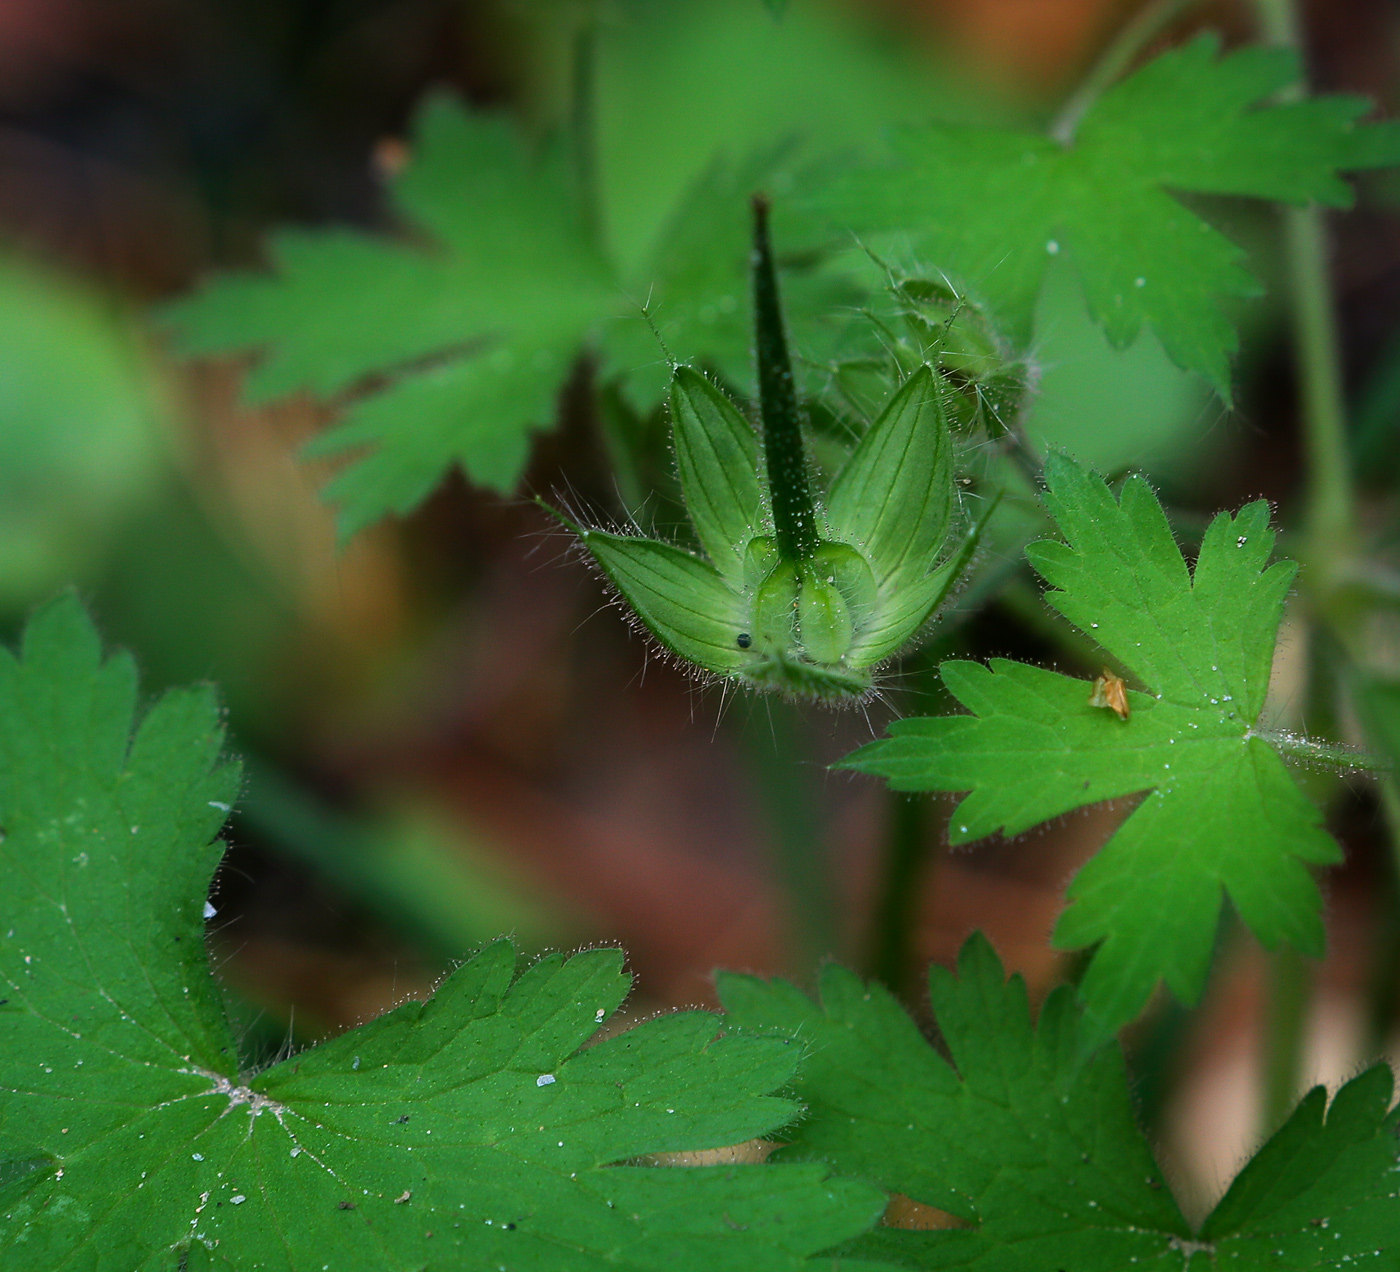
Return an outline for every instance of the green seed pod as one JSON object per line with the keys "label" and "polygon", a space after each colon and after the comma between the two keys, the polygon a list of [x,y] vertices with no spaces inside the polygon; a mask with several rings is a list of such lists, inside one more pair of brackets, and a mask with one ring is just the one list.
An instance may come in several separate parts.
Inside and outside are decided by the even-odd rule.
{"label": "green seed pod", "polygon": [[775,656],[787,658],[796,656],[798,605],[802,584],[797,563],[778,559],[755,590],[752,602],[750,624],[756,643],[755,659]]}
{"label": "green seed pod", "polygon": [[703,556],[656,540],[573,527],[586,548],[644,625],[666,649],[699,669],[755,688],[831,700],[856,700],[871,690],[873,669],[907,646],[941,603],[969,561],[980,526],[948,557],[948,542],[956,511],[949,405],[957,392],[927,364],[919,363],[904,377],[835,476],[824,504],[814,498],[767,233],[766,204],[756,199],[754,259],[761,435],[726,393],[690,367],[675,369],[670,394],[673,443],[683,498]]}
{"label": "green seed pod", "polygon": [[798,633],[803,652],[812,662],[820,664],[840,664],[852,645],[854,627],[850,608],[840,591],[810,559],[801,565],[801,583],[798,601]]}
{"label": "green seed pod", "polygon": [[1035,376],[1029,358],[1016,352],[981,308],[942,279],[890,274],[887,299],[868,310],[852,331],[850,352],[831,365],[832,382],[858,418],[870,418],[891,388],[909,377],[920,366],[929,365],[946,384],[949,424],[958,432],[981,431],[992,439],[1003,435],[1022,407]]}

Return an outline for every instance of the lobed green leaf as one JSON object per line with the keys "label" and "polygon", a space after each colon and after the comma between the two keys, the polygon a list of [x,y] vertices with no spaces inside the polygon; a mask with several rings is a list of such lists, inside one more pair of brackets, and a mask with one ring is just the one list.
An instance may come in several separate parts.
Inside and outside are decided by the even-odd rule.
{"label": "lobed green leaf", "polygon": [[843,1252],[904,1268],[1007,1272],[1041,1269],[1114,1272],[1133,1267],[1309,1270],[1400,1266],[1400,1205],[1391,1182],[1400,1163],[1389,1068],[1379,1065],[1342,1087],[1329,1108],[1325,1089],[1314,1090],[1242,1172],[1198,1233],[1186,1223],[1134,1118],[1122,1057],[1115,1043],[1093,1050],[1096,1028],[1083,1020],[1068,986],[1050,994],[1033,1029],[1021,977],[1007,979],[991,945],[975,934],[959,954],[957,976],[937,967],[930,972],[930,996],[948,1058],[932,1047],[891,994],[837,966],[823,971],[819,1003],[784,982],[722,974],[719,987],[731,1025],[749,1034],[794,1036],[809,1050],[795,1088],[808,1111],[776,1158],[817,1162],[948,1213],[953,1222],[941,1229],[918,1231],[881,1227],[850,1242]]}
{"label": "lobed green leaf", "polygon": [[193,1267],[387,1269],[720,1269],[797,1272],[812,1255],[866,1228],[883,1202],[870,1186],[830,1179],[824,1167],[740,1166],[669,1170],[635,1164],[645,1154],[722,1146],[768,1133],[792,1120],[797,1105],[768,1093],[789,1083],[800,1051],[786,1039],[721,1036],[719,1019],[698,1011],[666,1016],[587,1047],[630,988],[616,949],[550,957],[519,973],[509,942],[494,943],[447,977],[428,1002],[407,1002],[371,1023],[256,1073],[243,1073],[203,943],[203,909],[221,847],[214,839],[238,790],[238,768],[222,761],[220,720],[208,692],[167,694],[134,728],[135,679],[129,658],[102,659],[98,638],[78,603],[68,596],[38,613],[27,629],[20,659],[0,650],[0,1263],[7,1268],[172,1272]]}
{"label": "lobed green leaf", "polygon": [[898,721],[886,737],[848,756],[845,766],[883,776],[897,789],[969,792],[951,818],[950,839],[963,844],[997,832],[1014,835],[1078,807],[1141,792],[1148,792],[1104,848],[1074,879],[1054,939],[1063,948],[1096,947],[1082,986],[1091,1020],[1105,1037],[1139,1013],[1159,980],[1188,1003],[1196,998],[1204,981],[1221,906],[1227,894],[1252,931],[1270,948],[1284,942],[1313,955],[1324,945],[1319,894],[1307,867],[1335,863],[1341,854],[1273,747],[1255,732],[1292,563],[1267,564],[1273,538],[1263,503],[1213,520],[1193,570],[1188,570],[1156,498],[1141,479],[1130,478],[1118,499],[1098,477],[1062,456],[1050,457],[1045,502],[1066,540],[1033,543],[1026,555],[1051,585],[1046,600],[1155,691],[1128,691],[1129,719],[1094,704],[1088,682],[1007,661],[943,663],[943,682],[971,715]]}

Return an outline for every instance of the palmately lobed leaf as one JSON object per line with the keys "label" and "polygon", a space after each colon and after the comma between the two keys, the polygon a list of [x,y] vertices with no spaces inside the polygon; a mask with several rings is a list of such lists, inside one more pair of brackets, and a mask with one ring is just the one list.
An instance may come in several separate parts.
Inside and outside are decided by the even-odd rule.
{"label": "palmately lobed leaf", "polygon": [[369,1024],[255,1074],[243,1073],[203,943],[203,906],[221,850],[215,837],[238,790],[238,768],[220,759],[223,733],[208,692],[167,694],[134,727],[135,679],[129,658],[106,659],[82,607],[68,596],[35,615],[18,659],[0,650],[0,1227],[0,1264],[18,1270],[335,1269],[339,1272],[438,1269],[796,1269],[869,1225],[883,1203],[871,1187],[827,1178],[824,1167],[739,1166],[670,1170],[633,1164],[646,1153],[714,1147],[766,1134],[792,1120],[797,1106],[769,1093],[788,1084],[801,1050],[786,1040],[723,1035],[718,1018],[694,1011],[664,1017],[587,1046],[631,986],[615,949],[547,958],[521,972],[509,942],[492,945],[449,975],[428,1002],[408,1002]]}
{"label": "palmately lobed leaf", "polygon": [[1314,956],[1323,950],[1321,901],[1308,866],[1333,864],[1341,854],[1272,745],[1255,732],[1293,563],[1267,564],[1273,540],[1263,503],[1215,518],[1189,571],[1155,495],[1141,479],[1130,478],[1117,499],[1101,479],[1061,455],[1050,457],[1045,504],[1065,538],[1031,544],[1027,558],[1052,586],[1045,599],[1154,691],[1128,691],[1129,719],[1096,704],[1089,682],[1008,661],[943,663],[943,682],[971,715],[897,721],[886,737],[848,756],[845,766],[883,776],[897,789],[969,792],[952,816],[949,833],[956,844],[998,833],[1019,834],[1044,821],[1101,800],[1148,792],[1107,844],[1076,876],[1054,936],[1061,948],[1096,947],[1082,986],[1091,1019],[1106,1036],[1137,1015],[1160,980],[1188,1003],[1201,992],[1224,896],[1266,946],[1288,943]]}
{"label": "palmately lobed leaf", "polygon": [[795,1089],[809,1111],[776,1157],[824,1164],[947,1213],[952,1221],[941,1230],[876,1229],[847,1245],[845,1253],[906,1268],[998,1272],[1063,1269],[1078,1272],[1123,1272],[1132,1267],[1273,1269],[1277,1272],[1400,1266],[1400,1205],[1393,1183],[1400,1161],[1388,1066],[1378,1065],[1344,1086],[1328,1106],[1326,1089],[1316,1088],[1244,1169],[1198,1233],[1186,1223],[1136,1121],[1123,1060],[1116,1043],[1093,1050],[1097,1029],[1082,1017],[1069,986],[1051,992],[1033,1028],[1023,981],[1006,975],[992,947],[978,934],[960,953],[956,976],[936,966],[930,973],[930,997],[948,1059],[934,1049],[889,992],[833,965],[823,973],[819,1003],[783,982],[723,974],[720,991],[732,1026],[760,1036],[776,1033],[800,1039],[809,1051]]}
{"label": "palmately lobed leaf", "polygon": [[1036,133],[942,124],[906,129],[896,134],[887,166],[850,175],[816,197],[833,220],[866,233],[912,233],[923,251],[983,299],[1023,346],[1030,341],[1034,306],[1049,259],[1064,250],[1075,260],[1091,311],[1115,345],[1128,346],[1147,323],[1177,364],[1200,373],[1228,398],[1230,357],[1239,344],[1231,307],[1261,289],[1244,264],[1245,252],[1177,199],[1177,191],[1347,206],[1352,194],[1337,172],[1400,163],[1400,134],[1393,125],[1359,126],[1369,104],[1356,97],[1332,96],[1284,105],[1266,105],[1270,96],[1299,77],[1297,58],[1283,49],[1244,48],[1221,57],[1216,37],[1206,35],[1156,58],[1106,92],[1090,109],[1067,144]]}

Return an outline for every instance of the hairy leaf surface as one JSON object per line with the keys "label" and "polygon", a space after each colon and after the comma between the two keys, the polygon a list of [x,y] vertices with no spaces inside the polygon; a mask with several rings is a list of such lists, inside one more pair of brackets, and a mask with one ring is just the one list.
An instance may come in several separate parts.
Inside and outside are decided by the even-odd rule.
{"label": "hairy leaf surface", "polygon": [[495,943],[450,975],[428,1002],[408,1002],[364,1026],[255,1074],[243,1073],[204,950],[202,909],[222,849],[215,837],[238,790],[238,768],[220,760],[221,725],[208,692],[168,694],[134,726],[135,679],[129,658],[103,659],[96,635],[77,602],[66,597],[31,622],[20,659],[0,651],[0,1263],[8,1269],[415,1269],[800,1269],[808,1255],[855,1235],[879,1212],[880,1198],[868,1185],[830,1180],[824,1167],[733,1166],[670,1170],[629,1164],[646,1153],[720,1146],[763,1134],[793,1119],[795,1104],[767,1094],[790,1080],[800,1049],[781,1039],[719,1037],[719,1020],[699,1011],[666,1016],[583,1049],[630,987],[616,949],[547,958],[520,973],[508,942]]}
{"label": "hairy leaf surface", "polygon": [[950,1060],[933,1048],[887,990],[835,965],[824,970],[819,1005],[787,983],[725,974],[719,984],[731,1024],[758,1033],[777,1031],[803,1040],[809,1052],[796,1088],[809,1110],[777,1157],[790,1161],[818,1161],[953,1216],[958,1225],[924,1232],[881,1228],[854,1241],[848,1251],[908,1268],[1014,1272],[1036,1269],[1117,1272],[1137,1266],[1160,1268],[1309,1269],[1400,1266],[1400,1203],[1394,1196],[1397,1115],[1387,1111],[1393,1079],[1387,1066],[1377,1066],[1343,1087],[1328,1108],[1325,1088],[1315,1089],[1241,1173],[1197,1234],[1187,1225],[1135,1121],[1121,1053],[1114,1043],[1083,1059],[1088,1034],[1068,986],[1053,991],[1033,1029],[1021,977],[1007,979],[991,945],[977,935],[961,951],[957,976],[935,966],[929,979],[932,1004]]}
{"label": "hairy leaf surface", "polygon": [[1093,703],[1090,683],[1007,660],[944,663],[943,682],[972,715],[897,721],[887,736],[847,757],[846,766],[884,776],[895,789],[970,792],[951,817],[950,840],[962,844],[999,831],[1013,835],[1076,808],[1110,798],[1149,792],[1100,853],[1074,879],[1054,939],[1062,948],[1097,947],[1082,986],[1092,1020],[1108,1033],[1135,1017],[1160,979],[1185,1001],[1195,1000],[1203,982],[1225,892],[1254,933],[1271,948],[1285,941],[1314,956],[1323,949],[1320,897],[1307,867],[1339,861],[1339,850],[1270,742],[1256,733],[1284,599],[1296,568],[1290,561],[1267,565],[1274,538],[1263,502],[1214,518],[1193,571],[1188,569],[1154,493],[1141,478],[1129,478],[1119,500],[1099,478],[1060,455],[1048,461],[1045,505],[1067,540],[1032,543],[1026,555],[1052,588],[1046,600],[1154,692],[1128,691],[1129,719]]}

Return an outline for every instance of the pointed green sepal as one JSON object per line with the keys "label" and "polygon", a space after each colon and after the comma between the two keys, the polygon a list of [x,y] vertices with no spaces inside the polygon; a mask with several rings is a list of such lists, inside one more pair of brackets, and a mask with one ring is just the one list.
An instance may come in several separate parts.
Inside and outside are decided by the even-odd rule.
{"label": "pointed green sepal", "polygon": [[969,531],[954,556],[913,585],[898,589],[887,589],[881,603],[874,611],[847,655],[847,664],[855,668],[872,667],[892,657],[907,646],[947,599],[968,568],[980,544],[983,531],[996,507],[994,501]]}
{"label": "pointed green sepal", "polygon": [[729,396],[693,368],[675,367],[670,396],[673,441],[682,494],[703,557],[662,542],[572,527],[644,625],[667,649],[704,669],[756,688],[832,700],[860,698],[872,691],[872,668],[901,652],[961,578],[978,540],[979,525],[951,560],[941,562],[955,506],[947,382],[925,361],[916,364],[864,435],[836,478],[824,514],[814,501],[767,227],[767,202],[756,200],[753,271],[761,436]]}
{"label": "pointed green sepal", "polygon": [[939,380],[925,365],[907,379],[866,434],[834,482],[827,503],[827,518],[835,537],[863,549],[882,591],[891,592],[922,583],[936,560],[946,537],[953,506],[953,453]]}
{"label": "pointed green sepal", "polygon": [[685,366],[675,369],[670,396],[673,444],[684,500],[697,537],[711,562],[727,581],[742,585],[747,547],[769,517],[766,494],[759,477],[759,441],[753,428],[727,396],[698,372]]}
{"label": "pointed green sepal", "polygon": [[580,539],[638,617],[666,649],[710,672],[725,674],[740,671],[753,656],[740,642],[746,631],[746,607],[740,595],[728,588],[715,567],[679,547],[659,541],[582,529]]}

